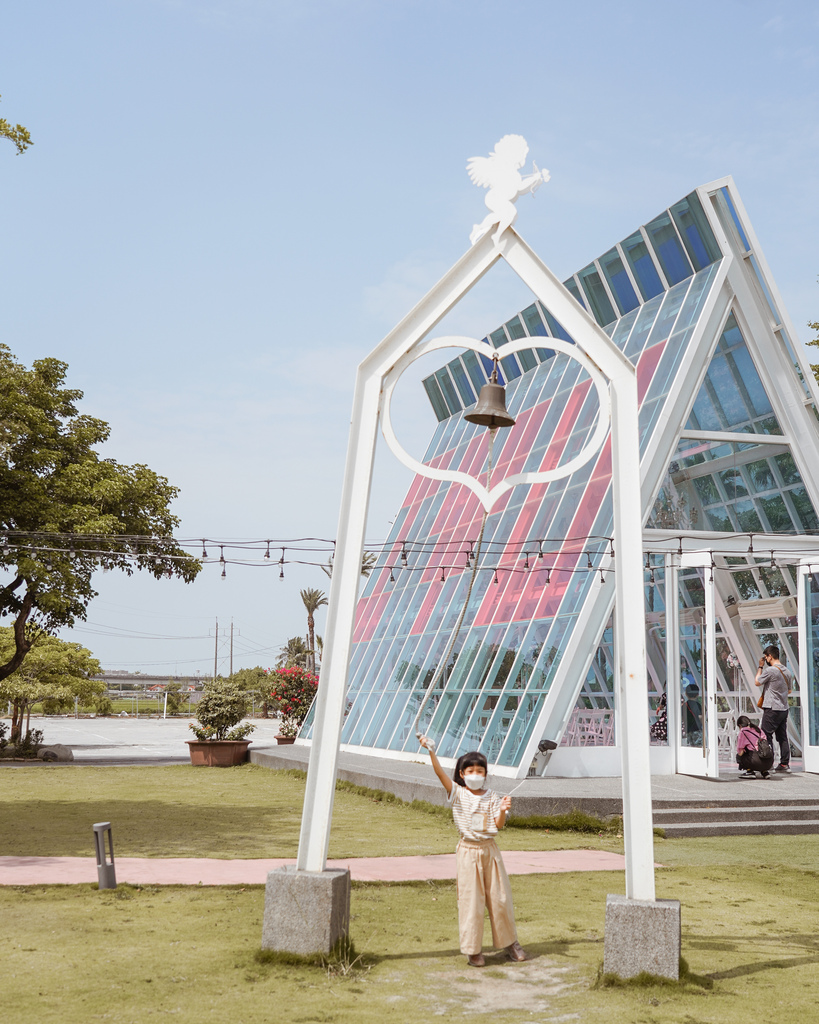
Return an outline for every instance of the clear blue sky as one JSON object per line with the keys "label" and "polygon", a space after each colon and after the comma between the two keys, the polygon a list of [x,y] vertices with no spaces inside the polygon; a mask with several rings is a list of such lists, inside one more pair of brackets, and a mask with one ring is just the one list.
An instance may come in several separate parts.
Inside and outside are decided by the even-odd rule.
{"label": "clear blue sky", "polygon": [[[814,2],[737,0],[568,4],[542,0],[76,0],[28,0],[3,7],[0,116],[29,126],[36,144],[24,157],[0,148],[2,339],[23,362],[50,355],[69,362],[69,383],[86,391],[84,410],[108,420],[114,429],[105,454],[124,462],[145,462],[179,486],[180,536],[236,537],[334,536],[356,364],[466,248],[471,225],[483,216],[483,195],[466,178],[465,159],[487,153],[505,132],[520,132],[553,181],[520,203],[517,229],[562,278],[701,183],[733,173],[802,341],[819,313],[819,9]],[[269,664],[285,638],[306,629],[298,589],[328,584],[318,568],[292,568],[281,583],[274,570],[230,568],[224,582],[213,565],[192,586],[105,575],[85,626],[68,635],[90,646],[108,668],[208,672],[213,663],[212,619],[236,623],[235,665]],[[510,274],[489,277],[450,322],[464,333],[482,336],[529,300]],[[384,538],[408,483],[407,474],[380,452],[368,532],[373,540]],[[418,386],[404,382],[402,425],[408,447],[421,451],[435,421]]]}

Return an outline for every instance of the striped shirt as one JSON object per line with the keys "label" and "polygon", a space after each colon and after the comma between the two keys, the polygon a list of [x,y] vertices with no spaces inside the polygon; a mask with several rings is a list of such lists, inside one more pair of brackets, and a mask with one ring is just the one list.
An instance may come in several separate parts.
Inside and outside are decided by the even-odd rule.
{"label": "striped shirt", "polygon": [[498,832],[496,821],[501,809],[501,796],[489,789],[478,795],[467,788],[454,782],[449,797],[452,808],[455,825],[463,838],[475,841],[493,838]]}

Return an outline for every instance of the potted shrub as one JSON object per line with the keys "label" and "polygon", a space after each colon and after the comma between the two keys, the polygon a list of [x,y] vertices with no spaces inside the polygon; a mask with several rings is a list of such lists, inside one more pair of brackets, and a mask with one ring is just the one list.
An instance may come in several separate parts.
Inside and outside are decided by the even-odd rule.
{"label": "potted shrub", "polygon": [[199,725],[191,723],[189,727],[196,737],[196,741],[188,741],[192,765],[229,766],[239,764],[247,759],[247,751],[251,741],[245,739],[256,727],[249,723],[239,724],[248,712],[249,696],[234,683],[221,679],[206,684],[203,695],[197,706],[197,718]]}
{"label": "potted shrub", "polygon": [[280,717],[280,730],[276,737],[277,743],[293,743],[300,728],[309,711],[316,694],[319,679],[317,675],[299,666],[293,666],[271,670],[267,673],[270,684],[270,705]]}

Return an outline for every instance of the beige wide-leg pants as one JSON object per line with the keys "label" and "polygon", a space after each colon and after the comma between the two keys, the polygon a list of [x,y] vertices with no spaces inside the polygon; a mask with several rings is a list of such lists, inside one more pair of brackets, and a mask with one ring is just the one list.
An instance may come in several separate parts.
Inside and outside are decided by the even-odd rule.
{"label": "beige wide-leg pants", "polygon": [[493,945],[497,948],[505,948],[517,940],[510,883],[498,847],[493,839],[478,841],[461,839],[457,847],[457,885],[460,949],[467,956],[481,953],[484,927],[484,907],[488,909],[492,933]]}

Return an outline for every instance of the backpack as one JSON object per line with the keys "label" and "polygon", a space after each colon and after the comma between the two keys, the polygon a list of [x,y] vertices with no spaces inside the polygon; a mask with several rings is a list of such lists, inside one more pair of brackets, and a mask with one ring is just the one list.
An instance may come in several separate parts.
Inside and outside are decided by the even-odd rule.
{"label": "backpack", "polygon": [[757,752],[760,758],[765,759],[773,757],[773,750],[765,734],[763,733],[760,738],[757,745]]}

